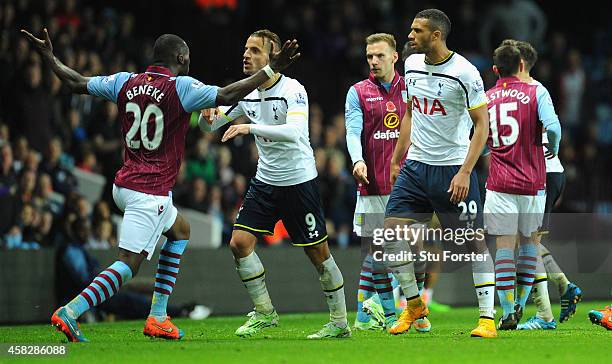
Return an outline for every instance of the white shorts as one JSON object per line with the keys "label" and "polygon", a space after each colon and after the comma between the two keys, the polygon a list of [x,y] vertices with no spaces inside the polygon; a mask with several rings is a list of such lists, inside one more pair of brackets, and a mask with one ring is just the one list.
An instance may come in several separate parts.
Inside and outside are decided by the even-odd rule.
{"label": "white shorts", "polygon": [[353,230],[359,237],[372,237],[375,228],[384,228],[384,223],[385,209],[390,195],[384,195],[364,196],[358,195],[357,198],[354,216],[353,226]]}
{"label": "white shorts", "polygon": [[520,232],[525,237],[529,237],[541,227],[545,208],[546,196],[544,191],[535,196],[531,195],[518,195],[496,192],[487,189],[484,207],[484,222],[485,228],[490,235],[515,235]]}
{"label": "white shorts", "polygon": [[120,248],[139,254],[143,252],[147,252],[147,259],[151,259],[158,241],[162,234],[170,229],[175,222],[178,212],[172,201],[172,197],[171,193],[167,196],[160,196],[148,194],[113,185],[113,198],[118,208],[124,212],[120,230],[119,243]]}

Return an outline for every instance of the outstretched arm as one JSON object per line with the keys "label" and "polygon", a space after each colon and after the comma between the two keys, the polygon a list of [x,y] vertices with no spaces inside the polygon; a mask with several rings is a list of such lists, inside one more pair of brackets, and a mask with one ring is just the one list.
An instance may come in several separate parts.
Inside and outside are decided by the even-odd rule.
{"label": "outstretched arm", "polygon": [[218,89],[216,100],[216,105],[231,105],[236,103],[247,95],[257,87],[268,81],[274,74],[283,70],[300,57],[300,53],[296,53],[299,46],[296,39],[285,42],[280,52],[274,53],[270,52],[270,61],[268,65],[253,75],[247,78]]}
{"label": "outstretched arm", "polygon": [[223,143],[239,135],[251,134],[275,142],[297,142],[301,135],[308,136],[308,98],[305,89],[301,86],[286,92],[287,106],[285,124],[270,125],[256,124],[231,125],[221,138]]}
{"label": "outstretched arm", "polygon": [[200,129],[204,132],[212,132],[244,115],[244,112],[239,102],[231,107],[223,106],[211,109],[205,109],[201,111],[198,122]]}
{"label": "outstretched arm", "polygon": [[49,66],[62,82],[65,85],[74,93],[83,94],[88,94],[87,85],[90,78],[84,76],[63,64],[53,53],[53,47],[46,27],[44,30],[44,40],[37,38],[27,31],[22,29],[21,31],[34,46],[41,56],[44,62]]}

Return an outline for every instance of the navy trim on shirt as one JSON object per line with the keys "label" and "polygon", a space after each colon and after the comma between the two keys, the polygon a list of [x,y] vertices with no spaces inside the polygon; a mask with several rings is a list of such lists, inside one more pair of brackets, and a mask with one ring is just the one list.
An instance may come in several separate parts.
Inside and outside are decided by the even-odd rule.
{"label": "navy trim on shirt", "polygon": [[286,106],[288,106],[288,102],[287,102],[286,98],[282,97],[267,97],[262,100],[260,99],[243,99],[239,101],[244,102],[253,102],[272,101],[276,101],[274,100],[282,101],[284,102]]}
{"label": "navy trim on shirt", "polygon": [[406,75],[409,73],[414,73],[428,75],[445,78],[451,79],[455,81],[457,81],[464,91],[466,96],[466,99],[467,107],[470,108],[468,93],[467,89],[463,83],[460,79],[446,74],[433,72],[434,73],[426,72],[428,71],[412,70],[406,70]]}

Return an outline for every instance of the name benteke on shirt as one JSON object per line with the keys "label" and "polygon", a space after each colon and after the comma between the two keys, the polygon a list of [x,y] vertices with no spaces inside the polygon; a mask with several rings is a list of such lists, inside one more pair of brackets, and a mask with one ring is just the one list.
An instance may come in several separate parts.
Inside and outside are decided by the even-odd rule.
{"label": "name benteke on shirt", "polygon": [[129,101],[130,100],[139,95],[147,95],[152,97],[158,103],[160,103],[162,98],[164,97],[164,93],[157,88],[150,85],[139,85],[133,87],[125,93]]}

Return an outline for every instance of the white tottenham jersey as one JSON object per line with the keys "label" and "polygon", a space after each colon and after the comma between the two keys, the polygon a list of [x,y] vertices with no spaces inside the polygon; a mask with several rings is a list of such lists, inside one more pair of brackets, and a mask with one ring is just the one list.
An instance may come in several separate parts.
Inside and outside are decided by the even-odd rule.
{"label": "white tottenham jersey", "polygon": [[414,54],[408,57],[405,62],[405,78],[408,100],[412,102],[412,114],[411,145],[409,149],[407,159],[415,160],[432,165],[462,165],[467,155],[470,142],[469,135],[473,124],[468,111],[487,104],[487,100],[482,79],[477,69],[461,55],[453,52],[444,60],[436,64],[425,63],[425,54]]}
{"label": "white tottenham jersey", "polygon": [[221,108],[229,119],[233,120],[244,114],[253,123],[259,125],[274,125],[293,124],[298,126],[299,131],[296,142],[278,141],[272,141],[259,136],[255,136],[259,157],[256,178],[265,183],[277,186],[289,186],[299,184],[316,178],[317,173],[313,151],[309,140],[308,117],[309,108],[306,90],[297,80],[281,75],[276,83],[264,90],[257,89],[253,91],[238,103],[230,108]]}
{"label": "white tottenham jersey", "polygon": [[[548,152],[546,145],[548,144],[548,137],[546,132],[544,129],[542,137],[542,142],[544,145],[545,161],[546,169],[546,173],[561,173],[565,171],[559,159],[558,155],[551,156],[547,156]],[[538,81],[533,78],[531,84],[536,84],[545,87]]]}

